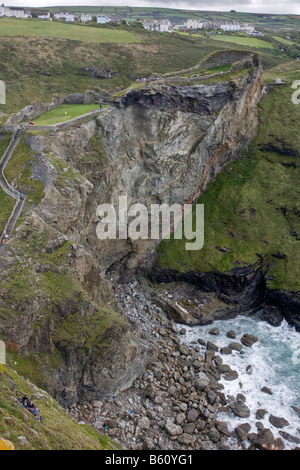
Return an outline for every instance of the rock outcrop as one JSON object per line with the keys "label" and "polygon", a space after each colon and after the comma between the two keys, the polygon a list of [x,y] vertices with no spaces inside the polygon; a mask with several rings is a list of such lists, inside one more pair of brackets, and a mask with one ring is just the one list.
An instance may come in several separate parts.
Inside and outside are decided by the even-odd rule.
{"label": "rock outcrop", "polygon": [[111,108],[94,120],[72,128],[50,131],[42,135],[28,134],[25,141],[35,156],[31,163],[32,177],[44,183],[44,197],[38,205],[27,206],[27,213],[0,259],[2,282],[0,288],[0,333],[7,343],[9,350],[40,371],[39,382],[63,404],[70,404],[79,400],[96,399],[125,388],[140,374],[148,361],[155,360],[156,348],[129,324],[116,303],[102,273],[127,279],[142,267],[151,265],[158,240],[98,240],[96,233],[97,220],[96,209],[100,203],[116,204],[120,195],[127,195],[129,206],[136,202],[149,206],[153,203],[185,203],[194,201],[227,160],[241,157],[243,149],[254,136],[258,123],[256,106],[261,94],[261,68],[253,64],[228,80],[209,84],[175,85],[150,84],[138,90],[130,91],[113,102]]}

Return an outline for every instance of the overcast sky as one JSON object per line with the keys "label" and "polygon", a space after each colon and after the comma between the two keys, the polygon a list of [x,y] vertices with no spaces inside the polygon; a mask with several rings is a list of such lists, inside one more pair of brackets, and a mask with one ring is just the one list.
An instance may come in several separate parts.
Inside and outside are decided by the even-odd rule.
{"label": "overcast sky", "polygon": [[0,0],[8,6],[29,6],[34,7],[57,6],[85,5],[96,6],[106,6],[110,5],[115,6],[140,6],[173,8],[195,10],[204,10],[227,11],[234,9],[241,12],[276,13],[281,13],[300,14],[300,4],[299,0],[237,0],[201,0],[197,1],[193,0],[102,0],[98,1],[88,0]]}

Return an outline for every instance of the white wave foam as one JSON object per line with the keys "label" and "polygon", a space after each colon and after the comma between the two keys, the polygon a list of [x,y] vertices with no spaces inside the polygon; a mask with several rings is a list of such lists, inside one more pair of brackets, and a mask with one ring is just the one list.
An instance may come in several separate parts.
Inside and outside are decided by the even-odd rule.
{"label": "white wave foam", "polygon": [[[221,382],[224,386],[223,392],[227,397],[231,396],[235,399],[238,393],[244,394],[246,398],[246,404],[251,411],[250,418],[239,418],[232,414],[218,413],[218,419],[226,421],[231,430],[242,423],[248,422],[251,426],[251,432],[257,432],[256,422],[258,421],[255,416],[257,410],[261,408],[267,410],[265,417],[259,421],[267,428],[271,429],[275,437],[281,437],[285,445],[285,449],[293,448],[297,445],[283,439],[279,433],[279,429],[273,426],[269,421],[270,414],[285,418],[290,424],[281,429],[299,438],[300,438],[300,419],[291,406],[300,407],[300,358],[300,333],[297,332],[284,321],[279,327],[274,327],[261,320],[259,314],[249,317],[238,317],[234,319],[223,321],[216,321],[212,324],[203,326],[187,327],[183,325],[178,325],[179,329],[183,327],[187,329],[187,333],[182,337],[182,341],[194,345],[198,338],[212,342],[220,348],[227,346],[234,341],[239,341],[244,334],[248,333],[258,337],[259,341],[251,347],[243,347],[241,352],[235,351],[230,355],[223,355],[219,352],[215,353],[222,357],[224,363],[229,365],[232,369],[237,371],[239,375],[236,380],[228,381],[222,377]],[[217,336],[212,336],[208,331],[214,327],[218,327],[221,333]],[[236,331],[236,339],[229,339],[226,334],[229,330]],[[265,386],[271,390],[272,396],[260,390]]]}

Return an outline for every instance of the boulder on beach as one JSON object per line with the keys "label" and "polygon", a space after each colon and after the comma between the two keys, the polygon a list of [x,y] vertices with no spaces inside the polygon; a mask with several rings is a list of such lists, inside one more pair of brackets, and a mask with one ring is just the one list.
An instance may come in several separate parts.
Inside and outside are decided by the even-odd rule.
{"label": "boulder on beach", "polygon": [[250,424],[248,423],[243,423],[235,428],[234,431],[238,439],[242,441],[246,440],[248,438],[248,434],[251,428]]}
{"label": "boulder on beach", "polygon": [[229,346],[232,350],[241,351],[242,347],[243,348],[242,344],[241,344],[237,342],[233,342],[229,344]]}
{"label": "boulder on beach", "polygon": [[234,415],[239,417],[246,418],[250,416],[250,410],[245,403],[238,401],[234,401],[234,402],[230,404],[230,408],[234,414]]}
{"label": "boulder on beach", "polygon": [[196,389],[201,391],[205,389],[210,383],[210,379],[204,372],[200,372],[197,379],[194,381],[194,385]]}
{"label": "boulder on beach", "polygon": [[166,425],[165,426],[165,430],[172,436],[174,436],[179,435],[183,433],[183,431],[182,427],[174,423],[171,419],[167,419]]}
{"label": "boulder on beach", "polygon": [[283,441],[279,438],[280,439],[275,439],[271,430],[267,428],[260,431],[256,434],[253,433],[249,434],[249,438],[252,442],[255,447],[260,450],[279,450],[284,448]]}
{"label": "boulder on beach", "polygon": [[218,334],[219,336],[220,330],[217,328],[213,328],[209,330],[209,334],[217,336]]}
{"label": "boulder on beach", "polygon": [[285,418],[281,417],[277,417],[271,414],[269,417],[269,422],[274,426],[278,428],[281,428],[286,426],[290,424],[289,423]]}
{"label": "boulder on beach", "polygon": [[245,346],[250,347],[259,340],[258,339],[256,336],[249,334],[244,334],[240,341]]}

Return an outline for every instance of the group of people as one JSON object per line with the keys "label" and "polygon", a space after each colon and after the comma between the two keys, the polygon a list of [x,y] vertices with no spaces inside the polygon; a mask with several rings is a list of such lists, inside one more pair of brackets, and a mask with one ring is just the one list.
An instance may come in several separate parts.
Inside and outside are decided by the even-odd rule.
{"label": "group of people", "polygon": [[36,420],[41,421],[40,413],[37,407],[36,406],[27,395],[25,395],[21,398],[19,398],[20,403],[30,412],[36,417]]}

